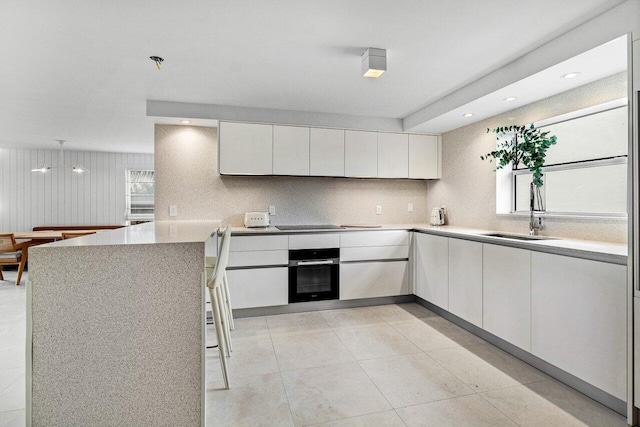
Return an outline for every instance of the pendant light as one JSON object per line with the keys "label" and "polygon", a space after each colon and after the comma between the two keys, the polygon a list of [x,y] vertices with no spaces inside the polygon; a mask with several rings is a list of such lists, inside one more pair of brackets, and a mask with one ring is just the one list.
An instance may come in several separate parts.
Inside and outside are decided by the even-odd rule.
{"label": "pendant light", "polygon": [[[35,172],[44,174],[50,170],[56,168],[60,168],[64,170],[64,151],[63,147],[66,140],[56,140],[59,144],[60,148],[59,155],[59,166],[55,167],[53,166],[47,165],[43,163],[40,167],[31,169],[31,172]],[[80,174],[89,173],[89,170],[79,165],[76,165],[71,168],[73,173],[80,175]]]}

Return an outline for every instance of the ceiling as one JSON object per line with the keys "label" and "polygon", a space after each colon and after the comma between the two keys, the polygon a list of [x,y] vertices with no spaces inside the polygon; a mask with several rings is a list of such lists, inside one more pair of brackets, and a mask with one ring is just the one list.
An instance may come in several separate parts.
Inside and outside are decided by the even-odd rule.
{"label": "ceiling", "polygon": [[[57,148],[57,139],[66,139],[65,149],[134,152],[153,152],[153,117],[146,117],[146,100],[154,100],[290,110],[386,118],[402,118],[488,74],[618,4],[624,0],[530,0],[522,3],[511,0],[392,1],[308,1],[280,0],[275,2],[191,0],[84,1],[2,0],[0,10],[0,146]],[[360,76],[360,55],[367,46],[388,49],[388,71],[378,79],[366,79]],[[160,72],[148,57],[156,54],[166,59]]]}

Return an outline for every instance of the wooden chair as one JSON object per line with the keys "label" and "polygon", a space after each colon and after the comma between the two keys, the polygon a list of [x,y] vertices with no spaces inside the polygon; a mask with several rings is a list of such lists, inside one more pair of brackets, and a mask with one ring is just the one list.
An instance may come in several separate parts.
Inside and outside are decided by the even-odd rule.
{"label": "wooden chair", "polygon": [[20,285],[21,277],[28,257],[27,250],[30,242],[16,243],[14,234],[0,234],[0,280],[4,280],[4,277],[2,273],[2,266],[6,264],[19,264],[18,274],[16,281],[16,286]]}
{"label": "wooden chair", "polygon": [[220,248],[216,262],[216,265],[212,276],[208,281],[207,285],[209,290],[214,323],[217,335],[218,347],[225,388],[229,390],[229,378],[227,362],[227,358],[230,354],[230,348],[231,344],[228,319],[225,300],[222,289],[224,285],[226,267],[228,260],[230,240],[228,232],[224,232],[222,236]]}
{"label": "wooden chair", "polygon": [[94,231],[82,231],[80,232],[71,231],[67,232],[63,232],[62,234],[62,238],[63,240],[82,236],[97,233]]}

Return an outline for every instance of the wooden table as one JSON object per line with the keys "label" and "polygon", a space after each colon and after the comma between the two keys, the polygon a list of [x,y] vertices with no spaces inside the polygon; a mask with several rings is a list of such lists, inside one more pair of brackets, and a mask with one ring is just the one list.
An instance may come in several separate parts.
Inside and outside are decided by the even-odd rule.
{"label": "wooden table", "polygon": [[72,230],[51,230],[35,231],[15,233],[14,234],[15,239],[20,240],[58,240],[62,239],[62,233],[80,233],[84,232],[89,233],[93,233],[102,231],[106,230],[80,230],[74,229]]}

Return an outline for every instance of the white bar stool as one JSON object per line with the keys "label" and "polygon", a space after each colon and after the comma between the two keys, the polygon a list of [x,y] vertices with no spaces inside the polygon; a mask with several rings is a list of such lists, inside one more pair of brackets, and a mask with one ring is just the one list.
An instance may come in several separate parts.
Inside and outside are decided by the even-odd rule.
{"label": "white bar stool", "polygon": [[229,376],[228,371],[227,358],[230,354],[231,339],[228,324],[228,317],[225,300],[223,296],[223,290],[225,278],[225,271],[228,259],[230,240],[230,226],[223,233],[220,248],[212,278],[208,281],[207,285],[210,294],[212,314],[218,342],[218,347],[224,381],[226,389],[229,389]]}

